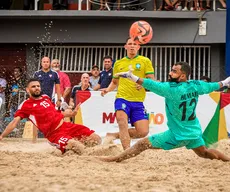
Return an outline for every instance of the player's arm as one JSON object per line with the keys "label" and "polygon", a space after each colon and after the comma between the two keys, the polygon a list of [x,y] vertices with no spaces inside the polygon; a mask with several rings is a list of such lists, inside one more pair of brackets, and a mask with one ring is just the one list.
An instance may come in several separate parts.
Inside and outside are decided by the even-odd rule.
{"label": "player's arm", "polygon": [[107,88],[102,90],[101,95],[103,96],[109,92],[114,90],[117,86],[119,82],[119,79],[117,78],[113,78],[110,84]]}
{"label": "player's arm", "polygon": [[22,118],[18,116],[16,117],[8,124],[6,128],[0,136],[0,140],[4,137],[5,137],[13,131],[17,126],[21,119]]}
{"label": "player's arm", "polygon": [[168,82],[159,82],[151,79],[143,78],[139,78],[137,81],[137,83],[141,85],[146,89],[163,97],[169,97],[171,94],[170,90],[170,86]]}
{"label": "player's arm", "polygon": [[75,117],[80,107],[81,103],[79,103],[75,108],[74,110],[69,109],[65,109],[67,110],[60,112],[62,113],[64,117]]}
{"label": "player's arm", "polygon": [[197,83],[200,88],[199,87],[198,91],[200,95],[205,94],[207,94],[217,90],[225,86],[229,86],[230,82],[230,77],[226,78],[225,80],[218,82],[212,82],[214,83],[210,82],[212,83],[202,81],[198,81],[194,82]]}
{"label": "player's arm", "polygon": [[154,74],[148,74],[147,73],[146,78],[150,79],[155,80],[155,78]]}
{"label": "player's arm", "polygon": [[171,94],[170,90],[170,86],[168,82],[162,83],[163,82],[158,82],[151,79],[144,78],[140,78],[132,74],[132,69],[131,69],[127,72],[123,72],[115,74],[116,77],[120,77],[127,78],[138,84],[143,86],[144,88],[157,94],[164,97],[169,97]]}

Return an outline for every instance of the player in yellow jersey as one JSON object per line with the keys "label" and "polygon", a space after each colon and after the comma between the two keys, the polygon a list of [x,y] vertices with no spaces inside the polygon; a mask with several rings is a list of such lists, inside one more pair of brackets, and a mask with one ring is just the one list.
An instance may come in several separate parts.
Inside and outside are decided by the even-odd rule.
{"label": "player in yellow jersey", "polygon": [[[101,95],[103,96],[107,93],[114,90],[117,86],[117,92],[116,99],[114,104],[116,113],[116,118],[119,128],[119,132],[115,133],[107,133],[105,141],[107,142],[116,139],[120,139],[124,149],[130,148],[130,144],[131,138],[141,138],[146,136],[149,132],[149,123],[148,118],[143,102],[145,98],[146,94],[145,89],[141,86],[131,81],[126,78],[121,78],[113,77],[112,81],[109,86],[109,87],[104,90],[102,90]],[[134,69],[133,74],[141,78],[149,78],[154,79],[154,70],[151,62],[149,58],[142,56],[138,55],[138,51],[141,47],[130,38],[128,38],[124,47],[127,52],[127,56],[116,62],[113,68],[113,74],[124,72],[128,71],[131,66]],[[128,128],[128,119],[130,122],[136,128]]]}

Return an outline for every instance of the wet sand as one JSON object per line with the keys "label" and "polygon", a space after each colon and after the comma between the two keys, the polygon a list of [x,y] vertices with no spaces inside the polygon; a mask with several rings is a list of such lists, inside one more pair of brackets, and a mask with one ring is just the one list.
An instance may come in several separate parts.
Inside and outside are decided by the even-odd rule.
{"label": "wet sand", "polygon": [[[80,156],[71,151],[63,155],[56,149],[48,144],[45,140],[41,140],[34,144],[29,141],[23,141],[20,139],[7,139],[0,143],[0,191],[24,191],[28,192],[35,191],[74,191],[107,192],[172,192],[180,191],[191,192],[221,191],[230,192],[230,162],[225,163],[221,161],[203,159],[198,157],[190,150],[183,148],[169,151],[157,150],[148,150],[142,153],[138,156],[120,163],[109,163],[98,160],[98,156],[118,155],[122,150],[120,145],[99,146],[86,149],[84,153]],[[230,156],[230,139],[219,142],[218,149]]]}

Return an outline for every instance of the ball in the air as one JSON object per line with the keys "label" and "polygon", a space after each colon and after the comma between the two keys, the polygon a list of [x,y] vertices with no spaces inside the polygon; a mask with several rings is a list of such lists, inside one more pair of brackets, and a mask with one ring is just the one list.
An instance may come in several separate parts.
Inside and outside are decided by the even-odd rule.
{"label": "ball in the air", "polygon": [[146,44],[151,40],[153,35],[153,31],[152,28],[148,22],[144,21],[137,21],[133,23],[130,28],[129,33],[130,37],[133,39],[134,39],[135,42],[139,44]]}

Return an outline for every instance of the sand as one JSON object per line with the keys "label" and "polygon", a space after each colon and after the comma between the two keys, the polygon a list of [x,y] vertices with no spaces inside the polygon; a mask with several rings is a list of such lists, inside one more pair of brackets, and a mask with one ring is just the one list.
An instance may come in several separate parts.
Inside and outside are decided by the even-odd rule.
{"label": "sand", "polygon": [[[119,153],[123,150],[120,145],[99,146],[87,149],[81,156],[69,151],[66,155],[61,155],[60,152],[43,140],[33,144],[29,141],[6,139],[0,145],[0,191],[18,191],[34,192],[41,191],[70,191],[79,192],[83,191],[98,192],[167,192],[178,192],[176,191],[194,192],[219,191],[230,192],[230,163],[216,160],[210,160],[199,158],[190,150],[183,148],[169,151],[157,150],[148,150],[142,153],[138,156],[120,163],[109,163],[98,160],[98,156],[114,155]],[[230,156],[230,140],[224,140],[219,143],[218,148],[223,152]]]}

